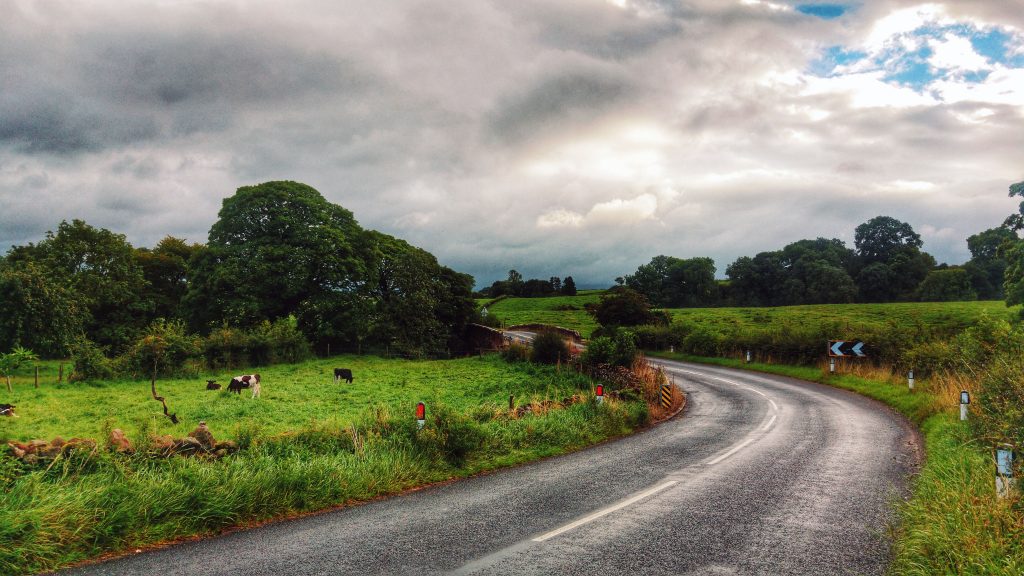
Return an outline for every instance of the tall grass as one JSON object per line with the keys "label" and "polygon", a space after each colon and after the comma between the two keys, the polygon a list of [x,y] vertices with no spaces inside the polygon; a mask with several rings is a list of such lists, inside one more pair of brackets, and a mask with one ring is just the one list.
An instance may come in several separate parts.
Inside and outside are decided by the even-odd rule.
{"label": "tall grass", "polygon": [[[103,554],[191,536],[215,533],[231,526],[250,524],[392,494],[420,485],[571,451],[636,429],[648,423],[649,411],[644,402],[608,400],[598,406],[590,392],[578,389],[587,379],[551,368],[536,368],[536,374],[563,385],[526,389],[516,398],[519,405],[530,403],[539,407],[524,416],[500,402],[486,400],[454,405],[435,398],[428,403],[427,424],[419,431],[413,419],[413,400],[369,406],[349,421],[333,419],[312,422],[287,432],[266,432],[256,420],[239,423],[234,436],[243,450],[222,460],[178,457],[160,458],[144,453],[121,455],[102,450],[70,452],[50,464],[29,466],[9,456],[0,456],[0,491],[3,501],[0,517],[0,574],[32,574]],[[563,408],[552,408],[570,390],[584,400]],[[143,427],[137,434],[152,434],[156,429]]]}

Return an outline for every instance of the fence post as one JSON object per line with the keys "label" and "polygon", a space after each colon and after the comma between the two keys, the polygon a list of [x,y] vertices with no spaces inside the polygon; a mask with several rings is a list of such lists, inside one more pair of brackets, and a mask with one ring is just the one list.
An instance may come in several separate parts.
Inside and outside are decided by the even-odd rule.
{"label": "fence post", "polygon": [[39,385],[39,367],[35,366],[34,382],[34,386],[38,389]]}
{"label": "fence post", "polygon": [[64,364],[62,361],[60,364],[59,370],[58,383],[61,383],[63,380]]}

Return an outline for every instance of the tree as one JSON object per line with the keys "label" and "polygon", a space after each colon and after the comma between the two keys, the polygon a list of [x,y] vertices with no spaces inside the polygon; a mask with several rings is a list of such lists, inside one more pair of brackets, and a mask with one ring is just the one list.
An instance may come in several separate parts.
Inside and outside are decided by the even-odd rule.
{"label": "tree", "polygon": [[632,326],[655,323],[658,317],[653,313],[646,298],[640,293],[632,289],[623,287],[614,289],[602,296],[598,304],[589,310],[603,327]]}
{"label": "tree", "polygon": [[574,281],[571,276],[567,276],[563,281],[561,292],[562,295],[569,296],[575,296],[577,293],[577,289]]}
{"label": "tree", "polygon": [[[1015,239],[1003,246],[1001,252],[1006,261],[1007,266],[1004,273],[1003,289],[1008,306],[1024,303],[1024,241]],[[1024,229],[1024,201],[1022,201],[1017,214],[1010,215],[1004,223],[1004,227],[1008,228],[1016,234]],[[1024,181],[1009,186],[1009,197],[1017,196],[1024,197]],[[1024,309],[1020,315],[1024,318]]]}
{"label": "tree", "polygon": [[320,301],[332,295],[351,300],[365,280],[365,265],[359,254],[367,248],[361,245],[362,231],[350,211],[326,201],[314,188],[296,182],[280,181],[239,188],[234,195],[224,200],[217,222],[211,227],[207,250],[200,252],[193,261],[193,280],[182,302],[193,329],[204,331],[225,323],[245,327],[295,314],[308,301]]}
{"label": "tree", "polygon": [[963,268],[947,268],[949,269],[931,271],[921,284],[918,291],[919,299],[924,302],[935,302],[968,301],[977,299],[977,295],[972,288],[968,274]]}
{"label": "tree", "polygon": [[72,343],[82,337],[87,317],[87,311],[75,294],[60,281],[51,280],[42,266],[31,261],[18,264],[0,264],[0,307],[0,351],[20,346],[36,350],[45,357],[65,357],[69,354]]}
{"label": "tree", "polygon": [[972,286],[981,300],[1003,299],[1003,283],[1007,262],[1003,254],[1004,247],[1009,247],[1018,240],[1016,233],[1006,227],[1000,227],[986,230],[971,236],[967,239],[968,247],[973,257],[963,266],[970,278]]}
{"label": "tree", "polygon": [[556,293],[560,292],[562,287],[562,283],[561,279],[557,276],[552,276],[549,281],[551,286],[551,290]]}
{"label": "tree", "polygon": [[38,360],[37,355],[30,350],[17,346],[9,353],[5,354],[0,354],[0,372],[6,379],[7,390],[11,392],[12,388],[10,379],[14,371],[24,365]]}
{"label": "tree", "polygon": [[893,299],[895,295],[895,274],[885,263],[875,262],[863,268],[858,275],[856,282],[858,287],[859,299],[864,302],[887,302]]}
{"label": "tree", "polygon": [[189,277],[189,263],[193,256],[205,248],[198,244],[188,244],[184,240],[167,235],[153,249],[141,248],[136,250],[135,257],[150,288],[150,299],[154,304],[153,317],[169,319],[182,317],[180,303],[187,292]]}
{"label": "tree", "polygon": [[855,245],[859,255],[866,264],[877,262],[887,262],[893,257],[895,253],[907,247],[921,248],[922,242],[920,236],[913,231],[912,227],[908,224],[887,216],[878,216],[858,226],[855,230]]}
{"label": "tree", "polygon": [[102,345],[112,347],[117,353],[133,342],[149,321],[153,306],[147,298],[148,285],[134,256],[135,251],[122,234],[117,234],[105,229],[97,229],[80,220],[62,221],[56,233],[48,232],[45,239],[37,245],[30,245],[12,248],[6,259],[14,265],[31,262],[39,266],[44,272],[49,281],[63,283],[75,296],[77,303],[85,310],[84,329],[88,338]]}
{"label": "tree", "polygon": [[753,306],[777,306],[785,303],[785,286],[788,279],[788,272],[784,265],[782,254],[778,252],[762,252],[753,257],[740,257],[725,270],[730,280],[730,292],[738,305]]}

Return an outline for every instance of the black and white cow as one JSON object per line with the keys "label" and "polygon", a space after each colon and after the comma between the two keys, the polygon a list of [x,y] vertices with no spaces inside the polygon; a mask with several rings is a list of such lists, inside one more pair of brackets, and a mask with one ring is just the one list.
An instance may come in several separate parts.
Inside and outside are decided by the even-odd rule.
{"label": "black and white cow", "polygon": [[261,390],[259,374],[252,374],[233,377],[228,386],[228,391],[240,394],[242,389],[249,388],[252,390],[252,398],[256,398],[260,397]]}
{"label": "black and white cow", "polygon": [[343,368],[334,368],[334,378],[336,383],[340,380],[345,380],[349,383],[353,383],[353,375],[351,369]]}
{"label": "black and white cow", "polygon": [[0,404],[0,416],[18,417],[18,415],[14,412],[15,406],[11,404],[3,403],[5,404]]}

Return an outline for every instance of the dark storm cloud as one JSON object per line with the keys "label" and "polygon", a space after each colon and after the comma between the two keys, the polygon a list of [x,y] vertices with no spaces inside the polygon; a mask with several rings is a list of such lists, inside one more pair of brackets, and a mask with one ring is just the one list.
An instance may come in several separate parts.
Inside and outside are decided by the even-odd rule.
{"label": "dark storm cloud", "polygon": [[489,118],[488,129],[493,138],[508,143],[519,143],[530,139],[543,137],[555,132],[578,130],[581,126],[590,123],[630,95],[633,88],[627,79],[598,71],[574,70],[565,74],[556,74],[543,79],[523,92],[511,95],[502,100]]}

